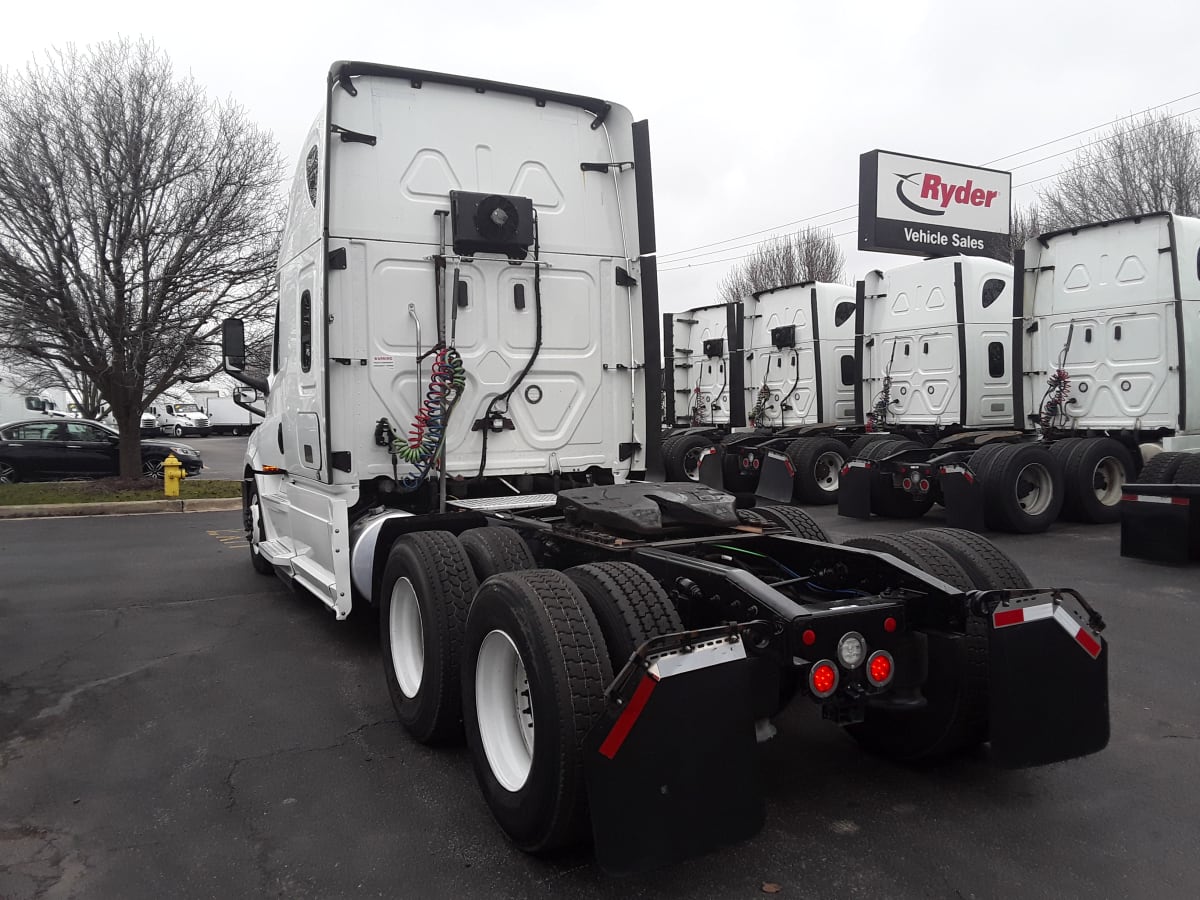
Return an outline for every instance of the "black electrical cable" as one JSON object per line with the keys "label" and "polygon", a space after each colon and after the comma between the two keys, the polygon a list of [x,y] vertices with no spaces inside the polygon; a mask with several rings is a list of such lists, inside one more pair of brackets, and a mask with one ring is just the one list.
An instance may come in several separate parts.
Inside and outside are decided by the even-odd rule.
{"label": "black electrical cable", "polygon": [[[513,382],[506,390],[492,398],[485,412],[483,419],[488,422],[497,414],[508,414],[508,400],[523,381],[539,356],[543,338],[542,303],[540,284],[540,226],[536,216],[534,222],[533,262],[534,270],[535,343],[532,352],[524,367]],[[491,430],[490,424],[485,424],[483,428],[480,466],[476,478],[482,478],[486,469],[488,436]],[[503,400],[505,405],[503,410],[497,410],[496,405]]]}

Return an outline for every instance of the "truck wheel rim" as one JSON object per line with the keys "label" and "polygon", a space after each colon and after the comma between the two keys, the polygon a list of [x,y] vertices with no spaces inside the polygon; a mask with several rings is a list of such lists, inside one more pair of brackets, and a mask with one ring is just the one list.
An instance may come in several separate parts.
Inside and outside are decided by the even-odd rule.
{"label": "truck wheel rim", "polygon": [[419,691],[423,676],[424,651],[423,644],[423,622],[417,597],[410,581],[402,576],[393,586],[388,620],[389,640],[393,670],[400,688],[404,695],[413,700]]}
{"label": "truck wheel rim", "polygon": [[708,448],[706,447],[697,447],[688,451],[685,455],[683,461],[683,466],[684,472],[687,478],[692,481],[699,481],[699,476],[701,461]]}
{"label": "truck wheel rim", "polygon": [[535,732],[533,711],[528,679],[521,657],[509,635],[499,630],[493,630],[486,635],[480,646],[475,675],[475,688],[477,716],[481,740],[491,772],[502,787],[511,792],[519,791],[527,781],[532,764]]}
{"label": "truck wheel rim", "polygon": [[831,493],[838,490],[841,469],[844,464],[844,459],[838,452],[829,451],[819,456],[814,467],[814,477],[817,485],[822,491]]}
{"label": "truck wheel rim", "polygon": [[1053,484],[1049,471],[1041,463],[1030,463],[1021,469],[1016,480],[1016,494],[1018,505],[1027,515],[1036,516],[1045,512],[1050,506],[1053,494]]}
{"label": "truck wheel rim", "polygon": [[1125,468],[1117,458],[1109,456],[1104,458],[1097,463],[1093,473],[1093,488],[1096,498],[1103,506],[1110,507],[1115,506],[1120,501],[1122,493],[1122,486],[1127,478]]}
{"label": "truck wheel rim", "polygon": [[164,474],[163,464],[161,460],[153,460],[145,462],[142,470],[146,476],[157,479],[162,479]]}
{"label": "truck wheel rim", "polygon": [[261,531],[261,509],[257,494],[253,494],[250,506],[250,510],[251,526],[248,541],[254,554],[260,555],[259,547]]}
{"label": "truck wheel rim", "polygon": [[15,483],[15,468],[7,463],[0,463],[0,483]]}

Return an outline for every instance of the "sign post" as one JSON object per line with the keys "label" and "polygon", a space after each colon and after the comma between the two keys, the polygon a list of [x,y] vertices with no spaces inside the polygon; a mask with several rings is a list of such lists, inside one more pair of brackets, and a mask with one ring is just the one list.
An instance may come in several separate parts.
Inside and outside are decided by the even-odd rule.
{"label": "sign post", "polygon": [[969,166],[931,159],[875,150],[860,156],[859,238],[857,247],[861,250],[935,256],[967,254],[1008,260],[1010,248],[1011,173],[1003,171]]}

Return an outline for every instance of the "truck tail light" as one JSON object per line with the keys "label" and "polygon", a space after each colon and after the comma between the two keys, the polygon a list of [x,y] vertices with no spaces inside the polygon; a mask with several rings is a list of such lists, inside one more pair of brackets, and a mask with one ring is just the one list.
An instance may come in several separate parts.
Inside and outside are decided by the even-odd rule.
{"label": "truck tail light", "polygon": [[809,688],[815,696],[821,699],[831,696],[837,689],[839,679],[837,667],[830,660],[821,660],[814,664],[809,673]]}
{"label": "truck tail light", "polygon": [[886,651],[877,651],[869,657],[867,665],[867,674],[870,681],[875,687],[882,687],[890,683],[894,673],[894,667],[892,655]]}

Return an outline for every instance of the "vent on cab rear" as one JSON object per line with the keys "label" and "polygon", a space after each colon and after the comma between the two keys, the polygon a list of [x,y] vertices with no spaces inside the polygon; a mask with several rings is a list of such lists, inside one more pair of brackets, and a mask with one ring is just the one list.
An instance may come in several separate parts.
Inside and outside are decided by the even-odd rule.
{"label": "vent on cab rear", "polygon": [[724,353],[724,344],[725,342],[723,338],[704,340],[703,345],[703,350],[705,357],[710,359],[723,357]]}
{"label": "vent on cab rear", "polygon": [[534,239],[534,221],[532,200],[524,197],[456,191],[450,191],[452,241],[455,254],[472,257],[478,253],[499,253],[514,259],[525,259]]}

